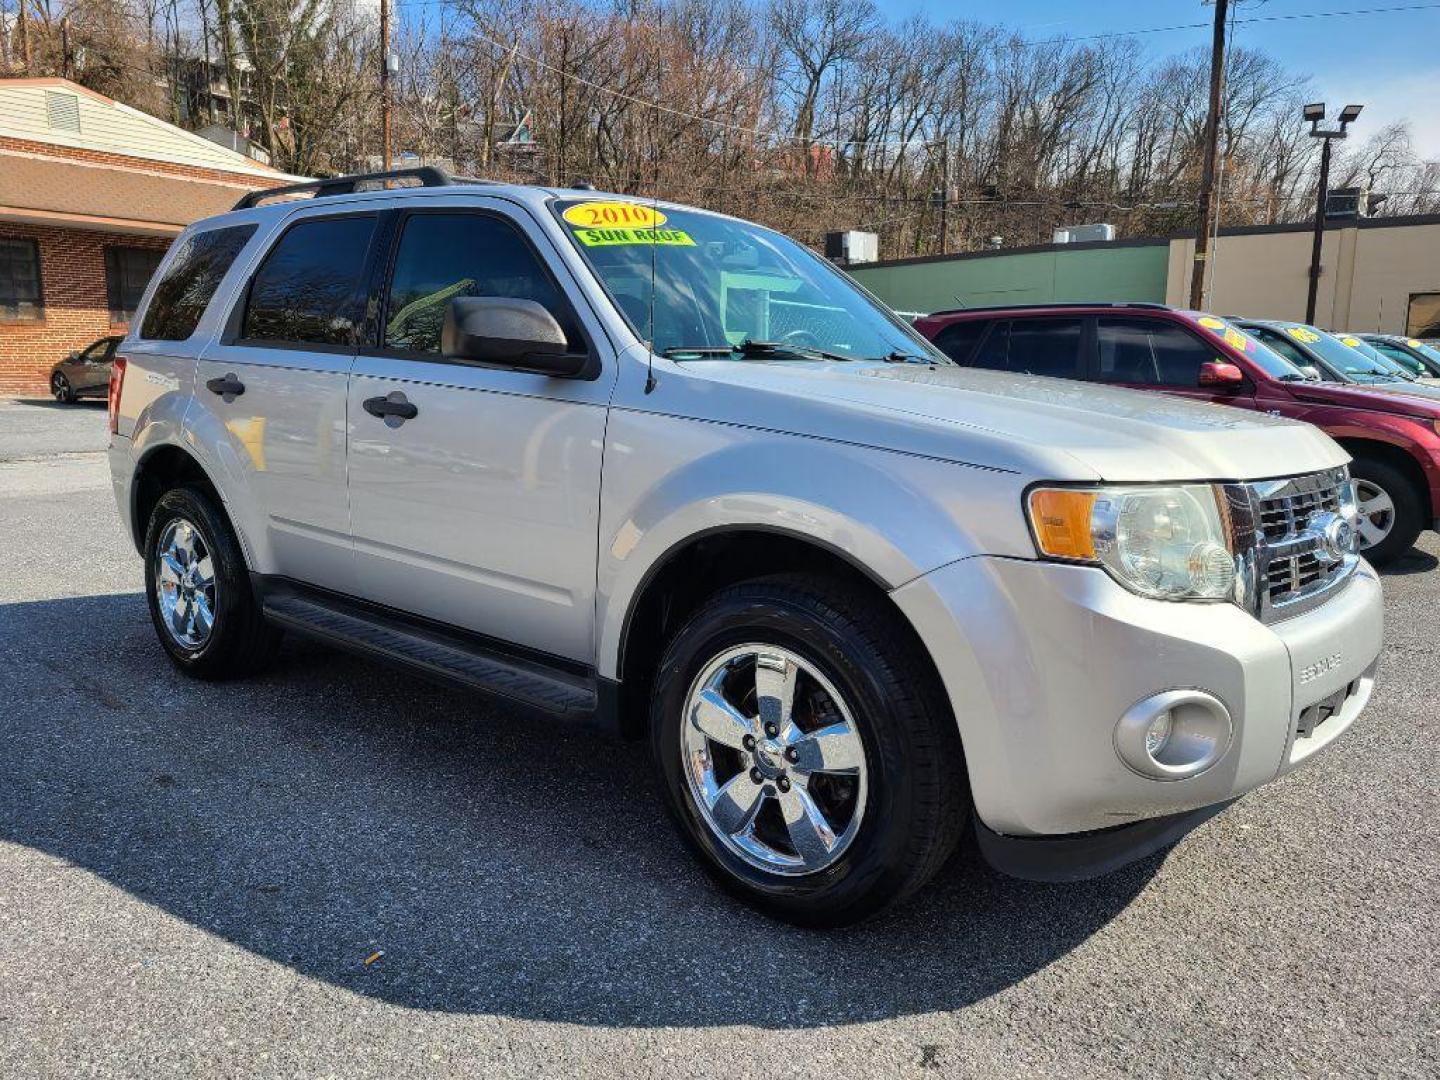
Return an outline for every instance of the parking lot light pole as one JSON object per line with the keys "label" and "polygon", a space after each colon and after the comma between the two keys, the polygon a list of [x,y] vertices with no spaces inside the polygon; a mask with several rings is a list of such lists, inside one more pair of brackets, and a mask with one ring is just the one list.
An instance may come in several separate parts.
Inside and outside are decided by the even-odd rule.
{"label": "parking lot light pole", "polygon": [[1338,128],[1321,129],[1319,125],[1325,118],[1325,103],[1313,103],[1303,106],[1303,118],[1311,124],[1310,135],[1323,140],[1318,186],[1305,320],[1306,324],[1314,324],[1327,204],[1332,140],[1346,138],[1348,125],[1357,118],[1364,106],[1348,105],[1342,109],[1338,117]]}

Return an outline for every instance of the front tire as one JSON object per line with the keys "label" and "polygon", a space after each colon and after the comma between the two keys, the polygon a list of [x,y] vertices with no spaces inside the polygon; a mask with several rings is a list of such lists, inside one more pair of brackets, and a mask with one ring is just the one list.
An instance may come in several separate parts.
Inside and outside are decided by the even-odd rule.
{"label": "front tire", "polygon": [[75,391],[66,376],[60,372],[55,372],[52,376],[51,384],[52,394],[58,403],[67,404],[75,403],[76,397]]}
{"label": "front tire", "polygon": [[1362,544],[1361,553],[1375,566],[1388,564],[1409,551],[1425,525],[1420,497],[1409,478],[1400,470],[1383,461],[1358,457],[1350,467],[1359,505],[1358,526]]}
{"label": "front tire", "polygon": [[670,810],[683,838],[723,888],[766,913],[796,924],[828,928],[855,923],[911,895],[933,876],[957,845],[969,807],[963,756],[951,711],[907,624],[885,601],[864,589],[817,577],[785,574],[728,588],[707,601],[672,639],[661,662],[652,703],[651,744]]}
{"label": "front tire", "polygon": [[204,680],[224,680],[258,672],[274,658],[282,633],[265,620],[250,583],[248,571],[236,533],[210,493],[201,487],[189,485],[171,489],[160,498],[151,516],[146,537],[146,589],[151,617],[159,640],[174,664],[187,675]]}

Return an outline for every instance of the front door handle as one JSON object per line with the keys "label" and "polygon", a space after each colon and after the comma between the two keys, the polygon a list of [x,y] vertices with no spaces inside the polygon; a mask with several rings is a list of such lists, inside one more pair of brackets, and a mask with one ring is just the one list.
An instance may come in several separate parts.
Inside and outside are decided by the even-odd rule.
{"label": "front door handle", "polygon": [[363,401],[363,408],[371,415],[389,421],[393,419],[398,422],[413,419],[418,415],[418,409],[416,405],[408,401],[401,391],[394,391],[387,396],[369,398]]}
{"label": "front door handle", "polygon": [[206,387],[211,392],[222,396],[227,403],[245,392],[245,386],[232,372],[223,376],[207,380]]}

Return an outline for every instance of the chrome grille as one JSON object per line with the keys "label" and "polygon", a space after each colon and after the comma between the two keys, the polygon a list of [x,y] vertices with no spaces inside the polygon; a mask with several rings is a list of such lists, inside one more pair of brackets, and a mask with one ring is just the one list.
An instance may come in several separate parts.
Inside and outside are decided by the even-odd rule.
{"label": "chrome grille", "polygon": [[1280,540],[1289,535],[1304,533],[1314,516],[1320,513],[1338,513],[1340,508],[1339,486],[1327,486],[1316,490],[1298,491],[1293,494],[1262,500],[1259,510],[1259,519],[1262,534],[1267,542]]}
{"label": "chrome grille", "polygon": [[1325,531],[1354,502],[1348,497],[1349,471],[1342,468],[1302,476],[1243,484],[1244,497],[1231,499],[1232,512],[1248,510],[1253,544],[1251,559],[1254,609],[1265,621],[1274,621],[1305,611],[1319,603],[1353,571],[1359,560],[1353,549],[1336,551]]}

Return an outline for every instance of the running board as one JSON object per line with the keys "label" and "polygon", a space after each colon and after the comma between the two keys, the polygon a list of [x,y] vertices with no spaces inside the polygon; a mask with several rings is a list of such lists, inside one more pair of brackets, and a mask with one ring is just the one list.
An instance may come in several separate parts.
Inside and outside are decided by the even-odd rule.
{"label": "running board", "polygon": [[512,656],[461,631],[419,624],[396,614],[328,594],[314,595],[293,586],[270,579],[257,582],[265,617],[280,626],[351,650],[394,662],[443,681],[489,693],[568,719],[587,720],[597,713],[596,680],[533,660]]}

